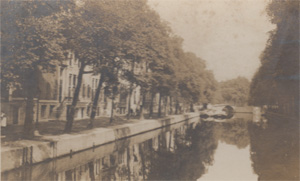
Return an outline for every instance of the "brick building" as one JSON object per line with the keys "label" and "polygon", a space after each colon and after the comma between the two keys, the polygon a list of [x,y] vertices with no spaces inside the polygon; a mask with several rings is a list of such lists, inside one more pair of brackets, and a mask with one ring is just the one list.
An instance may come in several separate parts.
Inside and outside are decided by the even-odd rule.
{"label": "brick building", "polygon": [[[38,88],[39,92],[34,99],[35,104],[34,107],[34,122],[39,122],[53,120],[66,120],[66,116],[69,110],[76,85],[78,76],[78,73],[80,65],[73,52],[69,51],[66,60],[61,65],[56,67],[54,72],[43,72],[42,70],[37,73]],[[8,125],[17,124],[21,125],[24,124],[25,116],[25,111],[26,101],[22,95],[22,91],[11,88],[6,95],[2,93],[1,103],[2,107],[1,111],[5,113]],[[92,104],[98,83],[99,83],[99,75],[88,74],[84,74],[75,116],[75,120],[84,119],[88,119],[91,111]],[[112,100],[106,97],[102,88],[99,99],[98,108],[97,107],[96,117],[106,116],[110,116],[112,106]],[[115,114],[126,114],[128,111],[128,99],[129,101],[128,91],[125,90],[116,96],[114,103],[115,103]],[[141,103],[140,96],[140,88],[137,86],[133,86],[132,96],[130,97],[131,101],[131,109],[134,111],[138,109]],[[120,80],[123,89],[129,89],[129,83],[124,80]],[[143,71],[142,66],[136,65],[135,72]],[[87,67],[86,71],[91,70],[91,67]]]}

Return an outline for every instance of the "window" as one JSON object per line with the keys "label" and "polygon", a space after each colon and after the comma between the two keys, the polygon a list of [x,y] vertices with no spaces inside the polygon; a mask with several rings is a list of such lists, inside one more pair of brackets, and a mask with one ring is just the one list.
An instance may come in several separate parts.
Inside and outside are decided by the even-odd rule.
{"label": "window", "polygon": [[107,98],[105,94],[104,95],[104,109],[107,109]]}
{"label": "window", "polygon": [[85,95],[85,91],[86,87],[85,89],[85,84],[83,84],[82,92],[82,96],[84,99]]}
{"label": "window", "polygon": [[104,94],[104,101],[106,104],[107,100],[107,97],[104,92],[103,96]]}
{"label": "window", "polygon": [[118,163],[120,164],[124,163],[124,154],[126,153],[120,153],[119,151],[118,156]]}
{"label": "window", "polygon": [[99,159],[97,160],[96,161],[96,175],[99,175],[100,174],[101,164],[101,160]]}
{"label": "window", "polygon": [[134,100],[134,104],[136,104],[136,91],[134,91],[134,95],[133,96]]}
{"label": "window", "polygon": [[13,115],[12,113],[13,117],[13,124],[18,124],[19,120],[19,108],[14,106],[12,111]]}
{"label": "window", "polygon": [[97,107],[97,116],[101,115],[100,114],[100,107]]}
{"label": "window", "polygon": [[62,100],[62,88],[63,84],[62,80],[60,80],[59,91],[59,102],[63,101]]}
{"label": "window", "polygon": [[72,87],[69,87],[68,90],[68,97],[72,97],[71,96]]}
{"label": "window", "polygon": [[49,113],[50,117],[53,112],[55,105],[50,105]]}
{"label": "window", "polygon": [[92,78],[92,89],[94,89],[94,80],[96,79]]}
{"label": "window", "polygon": [[97,79],[93,78],[92,81],[92,91],[91,89],[92,93],[92,100],[94,98],[96,90],[97,84]]}
{"label": "window", "polygon": [[78,108],[75,108],[75,111],[74,118],[78,118],[78,114],[79,110]]}
{"label": "window", "polygon": [[115,165],[116,163],[115,164],[116,160],[115,155],[111,154],[110,157],[110,161],[111,165]]}
{"label": "window", "polygon": [[41,108],[41,117],[44,118],[46,117],[46,111],[47,105],[42,105]]}
{"label": "window", "polygon": [[99,98],[98,102],[102,102],[104,95],[103,97],[104,91],[102,90],[100,90]]}
{"label": "window", "polygon": [[90,85],[88,85],[88,91],[87,89],[88,93],[87,91],[87,97],[90,98],[90,90],[91,92],[90,88],[91,90]]}
{"label": "window", "polygon": [[89,117],[90,107],[90,106],[87,106],[87,114]]}
{"label": "window", "polygon": [[73,88],[75,88],[76,82],[76,75],[73,75]]}
{"label": "window", "polygon": [[85,117],[84,116],[84,108],[81,108],[81,118]]}
{"label": "window", "polygon": [[73,53],[69,52],[68,57],[69,61],[69,65],[72,66],[72,54]]}
{"label": "window", "polygon": [[60,76],[62,76],[63,72],[64,68],[63,70],[63,67],[60,67]]}
{"label": "window", "polygon": [[71,86],[72,82],[72,74],[69,74],[69,86]]}

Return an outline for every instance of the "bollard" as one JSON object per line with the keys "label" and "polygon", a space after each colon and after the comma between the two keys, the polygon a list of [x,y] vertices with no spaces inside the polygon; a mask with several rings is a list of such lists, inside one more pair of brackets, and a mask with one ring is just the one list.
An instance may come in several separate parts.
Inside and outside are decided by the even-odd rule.
{"label": "bollard", "polygon": [[22,162],[22,165],[25,165],[26,160],[25,159],[25,149],[27,148],[23,148]]}

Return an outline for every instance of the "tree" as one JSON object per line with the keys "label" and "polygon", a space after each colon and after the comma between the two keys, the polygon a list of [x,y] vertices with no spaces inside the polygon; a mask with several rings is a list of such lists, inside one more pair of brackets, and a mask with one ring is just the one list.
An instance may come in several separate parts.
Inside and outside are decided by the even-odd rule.
{"label": "tree", "polygon": [[250,92],[250,98],[249,103],[252,105],[278,105],[282,111],[288,111],[287,109],[293,109],[292,113],[298,116],[299,106],[299,32],[299,1],[275,1],[271,1],[266,9],[272,23],[277,25],[276,29],[270,32],[270,36],[265,49],[260,58],[262,64],[252,80]]}
{"label": "tree", "polygon": [[[126,9],[126,12],[124,16],[130,26],[126,28],[127,30],[123,45],[124,54],[124,58],[129,66],[123,70],[124,72],[124,78],[128,81],[130,85],[129,90],[129,97],[131,97],[131,93],[134,86],[139,86],[141,89],[141,97],[145,100],[145,96],[150,89],[151,85],[151,75],[153,71],[153,67],[158,67],[159,65],[156,61],[162,57],[163,50],[166,46],[166,43],[169,37],[169,33],[170,29],[166,24],[161,21],[159,15],[155,11],[151,10],[146,1],[134,1],[129,3],[130,7]],[[129,98],[128,105],[128,119],[129,117],[131,103]],[[143,111],[144,103],[142,100],[141,111]],[[135,66],[140,67],[143,67],[136,70]],[[141,113],[141,118],[143,115]]]}
{"label": "tree", "polygon": [[[106,66],[108,62],[112,60],[112,57],[118,56],[114,53],[119,49],[113,50],[117,47],[121,47],[121,42],[118,41],[118,36],[120,30],[118,27],[121,21],[120,14],[114,13],[118,7],[115,2],[105,1],[90,1],[86,0],[81,2],[79,5],[73,6],[71,10],[66,14],[64,23],[68,25],[66,28],[65,35],[68,40],[67,46],[74,52],[80,63],[80,66],[78,74],[77,83],[72,100],[72,104],[67,117],[67,122],[65,126],[65,132],[71,132],[73,121],[82,81],[83,74],[88,73],[99,73],[101,84],[98,84],[96,98],[93,103],[90,125],[92,128],[92,123],[94,118],[99,96],[100,90],[106,74],[104,66]],[[93,67],[93,71],[87,71],[86,68],[91,66]]]}
{"label": "tree", "polygon": [[[191,111],[193,111],[193,104],[197,103],[202,102],[206,103],[212,101],[213,93],[216,89],[216,82],[213,75],[210,71],[205,70],[205,62],[194,54],[189,52],[184,52],[180,57],[179,62],[175,65],[177,66],[176,73],[178,84],[177,90],[179,93],[177,102],[179,101],[183,102],[189,106]],[[178,112],[178,102],[175,110]]]}
{"label": "tree", "polygon": [[247,105],[249,92],[250,83],[247,78],[242,77],[238,77],[238,78],[226,81],[221,82],[220,85],[220,91],[223,99],[225,103],[230,103],[239,106],[244,106],[246,103]]}
{"label": "tree", "polygon": [[104,94],[109,98],[111,99],[111,106],[110,123],[114,122],[113,121],[113,116],[115,107],[114,100],[115,102],[115,97],[116,97],[119,91],[118,85],[119,87],[119,81],[118,83],[117,77],[113,78],[116,80],[110,80],[106,86],[104,90]]}
{"label": "tree", "polygon": [[64,34],[68,41],[66,46],[71,49],[74,53],[79,62],[79,70],[77,79],[77,83],[75,89],[72,99],[72,103],[69,110],[67,114],[67,121],[65,127],[65,132],[71,132],[77,103],[79,96],[83,75],[85,72],[85,68],[93,63],[97,60],[97,48],[94,43],[96,43],[94,38],[96,29],[92,28],[86,28],[91,26],[92,23],[89,14],[86,13],[83,8],[87,5],[85,4],[79,6],[75,4],[65,15],[64,24],[67,24]]}
{"label": "tree", "polygon": [[[98,30],[94,37],[97,42],[98,47],[96,51],[97,55],[97,63],[93,64],[93,68],[94,72],[99,74],[99,80],[93,101],[90,119],[89,128],[93,128],[93,124],[96,114],[96,110],[98,106],[99,99],[101,90],[104,84],[106,83],[110,85],[110,75],[115,76],[114,72],[115,68],[120,69],[121,63],[120,57],[122,56],[122,46],[123,42],[122,37],[125,24],[124,23],[123,10],[128,8],[122,7],[123,3],[118,4],[118,3],[113,1],[109,2],[103,1],[92,1],[88,6],[90,13],[91,11],[94,17],[92,27],[96,26],[96,29],[102,28],[104,29],[100,29],[101,32]],[[98,10],[102,8],[102,12]],[[116,12],[116,9],[121,10]]]}
{"label": "tree", "polygon": [[[1,7],[2,13],[1,18],[2,24],[1,29],[2,58],[1,63],[2,67],[1,78],[1,87],[6,89],[13,88],[13,87],[21,91],[21,96],[26,97],[26,110],[24,128],[24,137],[31,138],[33,135],[34,128],[33,123],[33,111],[34,103],[33,101],[38,92],[37,71],[54,71],[54,69],[64,57],[64,52],[62,46],[65,40],[61,33],[62,29],[62,25],[60,21],[61,15],[58,9],[53,7],[52,5],[49,11],[49,4],[38,1],[13,1],[11,2],[3,2]],[[41,9],[45,11],[38,11]]]}

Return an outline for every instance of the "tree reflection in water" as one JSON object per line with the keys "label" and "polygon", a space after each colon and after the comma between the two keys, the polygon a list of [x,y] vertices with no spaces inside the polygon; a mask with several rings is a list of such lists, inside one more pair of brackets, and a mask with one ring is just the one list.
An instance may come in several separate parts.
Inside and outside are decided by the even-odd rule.
{"label": "tree reflection in water", "polygon": [[216,134],[219,139],[227,144],[234,145],[235,145],[240,149],[246,148],[249,144],[250,143],[248,129],[248,122],[243,119],[232,119],[222,123],[217,124],[216,129]]}
{"label": "tree reflection in water", "polygon": [[[195,128],[191,126],[187,128],[185,132],[181,132],[178,129],[175,133],[175,141],[174,150],[166,149],[166,147],[160,146],[158,150],[150,152],[148,155],[150,163],[148,166],[149,171],[147,179],[152,180],[195,180],[202,176],[201,175],[205,173],[207,166],[213,164],[213,156],[215,151],[217,147],[217,141],[214,136],[214,124],[211,122],[203,124],[197,124]],[[162,144],[166,138],[162,137]]]}
{"label": "tree reflection in water", "polygon": [[249,128],[251,148],[251,158],[253,162],[253,168],[255,173],[259,175],[259,180],[299,180],[299,122],[297,121],[279,120],[269,119],[268,125],[267,127],[263,127],[259,125],[250,124]]}
{"label": "tree reflection in water", "polygon": [[268,126],[262,126],[249,122],[244,119],[232,119],[225,122],[195,122],[191,124],[181,125],[173,129],[168,128],[154,131],[128,139],[121,140],[95,149],[86,151],[73,156],[73,158],[63,158],[53,161],[2,173],[2,180],[113,180],[196,180],[206,173],[209,166],[213,164],[215,152],[218,146],[218,142],[221,141],[227,144],[234,145],[240,149],[246,148],[250,144],[252,165],[254,172],[258,175],[260,180],[299,180],[299,121],[290,122],[286,120],[272,121],[268,121]]}

